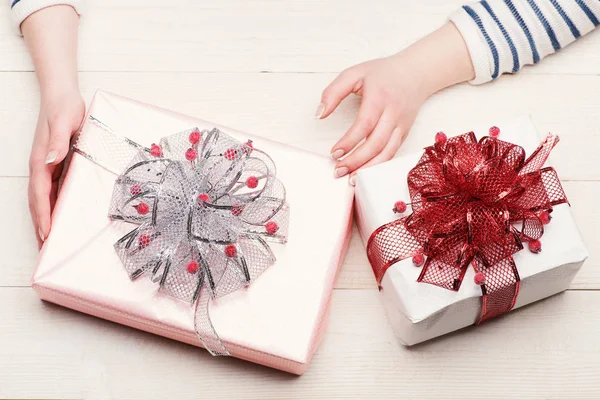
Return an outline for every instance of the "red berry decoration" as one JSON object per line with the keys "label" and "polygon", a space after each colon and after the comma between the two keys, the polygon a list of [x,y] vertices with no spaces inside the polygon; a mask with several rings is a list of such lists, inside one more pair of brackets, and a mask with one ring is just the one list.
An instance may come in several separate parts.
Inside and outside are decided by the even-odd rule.
{"label": "red berry decoration", "polygon": [[399,214],[401,214],[405,212],[407,208],[407,206],[405,202],[403,201],[397,201],[394,205],[393,212]]}
{"label": "red berry decoration", "polygon": [[496,126],[492,126],[489,130],[489,135],[494,138],[496,138],[499,136],[500,132],[500,128],[499,128]]}
{"label": "red berry decoration", "polygon": [[243,209],[240,204],[236,203],[231,205],[233,206],[232,207],[231,212],[234,216],[238,216],[243,210]]}
{"label": "red berry decoration", "polygon": [[140,215],[144,215],[148,213],[149,211],[149,207],[147,203],[143,202],[142,202],[135,206],[135,207],[137,211]]}
{"label": "red berry decoration", "polygon": [[205,203],[210,201],[210,198],[208,194],[204,193],[198,195],[198,199],[200,203],[201,202]]}
{"label": "red berry decoration", "polygon": [[138,239],[139,248],[143,248],[147,247],[150,243],[152,239],[150,235],[146,234],[141,234]]}
{"label": "red berry decoration", "polygon": [[549,224],[552,218],[549,212],[547,211],[542,211],[539,216],[541,222],[546,225],[547,224]]}
{"label": "red berry decoration", "polygon": [[246,186],[249,188],[253,189],[257,187],[258,185],[258,178],[254,176],[250,176],[246,181]]}
{"label": "red berry decoration", "polygon": [[533,240],[528,242],[528,246],[529,250],[533,253],[540,253],[542,249],[541,242],[538,240]]}
{"label": "red berry decoration", "polygon": [[185,153],[185,157],[188,161],[192,161],[196,159],[197,155],[197,153],[195,149],[189,148]]}
{"label": "red berry decoration", "polygon": [[194,274],[198,271],[199,267],[198,263],[194,261],[190,261],[187,266],[187,269],[188,273],[193,274]]}
{"label": "red berry decoration", "polygon": [[154,144],[152,144],[150,150],[151,155],[155,157],[161,157],[162,155],[162,150],[161,146]]}
{"label": "red berry decoration", "polygon": [[131,195],[134,196],[140,194],[142,191],[142,189],[140,185],[139,184],[135,184],[131,186],[130,191]]}
{"label": "red berry decoration", "polygon": [[437,132],[435,136],[435,143],[441,144],[442,143],[446,142],[447,138],[446,134],[444,132],[440,131],[441,132]]}
{"label": "red berry decoration", "polygon": [[233,258],[237,256],[237,249],[235,245],[227,245],[225,248],[225,255],[230,258]]}
{"label": "red berry decoration", "polygon": [[236,159],[236,153],[235,149],[231,148],[230,148],[226,150],[224,154],[224,157],[229,160],[233,160]]}
{"label": "red berry decoration", "polygon": [[474,280],[475,283],[480,286],[484,284],[485,282],[485,276],[483,273],[479,272],[478,271],[475,275]]}
{"label": "red berry decoration", "polygon": [[421,267],[424,263],[425,259],[423,255],[424,254],[419,253],[417,254],[415,254],[412,259],[413,265],[417,267]]}
{"label": "red berry decoration", "polygon": [[201,137],[200,132],[196,131],[194,131],[190,133],[189,138],[190,143],[195,144],[199,143]]}
{"label": "red berry decoration", "polygon": [[270,235],[274,235],[279,229],[279,227],[277,223],[273,221],[269,221],[265,226],[266,232]]}
{"label": "red berry decoration", "polygon": [[248,140],[245,144],[243,151],[245,154],[249,154],[253,149],[253,145],[251,140]]}

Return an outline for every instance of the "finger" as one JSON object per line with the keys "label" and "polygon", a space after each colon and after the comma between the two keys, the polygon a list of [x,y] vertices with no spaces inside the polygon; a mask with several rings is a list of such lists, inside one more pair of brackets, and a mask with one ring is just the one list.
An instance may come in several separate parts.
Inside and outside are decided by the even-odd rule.
{"label": "finger", "polygon": [[61,178],[65,163],[63,162],[55,167],[52,173],[52,177],[51,188],[49,196],[51,213],[53,213],[59,189],[60,178]]}
{"label": "finger", "polygon": [[[367,168],[390,160],[395,156],[398,150],[401,146],[407,136],[407,132],[397,127],[393,131],[386,145],[381,152],[374,157],[360,168],[361,169]],[[355,185],[356,180],[356,176],[357,170],[351,173],[349,181],[351,185]]]}
{"label": "finger", "polygon": [[360,90],[363,74],[362,70],[359,66],[355,66],[341,72],[330,84],[323,92],[321,98],[321,103],[317,109],[315,116],[318,119],[326,118],[328,116],[335,110],[342,100],[352,93]]}
{"label": "finger", "polygon": [[65,158],[68,152],[70,141],[73,131],[71,124],[68,120],[58,119],[50,123],[50,130],[49,134],[50,136],[47,155],[45,159],[45,164],[50,165],[55,165],[61,163]]}
{"label": "finger", "polygon": [[51,184],[51,189],[49,194],[49,198],[51,214],[53,213],[57,198],[59,187],[59,181],[57,180],[53,180]]}
{"label": "finger", "polygon": [[396,111],[389,108],[383,112],[371,134],[367,138],[364,143],[357,147],[349,156],[337,163],[337,168],[346,168],[348,172],[352,172],[360,167],[379,154],[385,147],[392,133],[398,122],[398,115]]}
{"label": "finger", "polygon": [[407,136],[407,132],[398,127],[393,130],[388,142],[382,151],[376,156],[363,165],[361,168],[367,168],[379,164],[383,162],[388,161],[395,157],[397,152],[406,138]]}
{"label": "finger", "polygon": [[45,238],[42,238],[38,225],[37,220],[37,216],[35,210],[35,206],[33,198],[32,183],[31,185],[31,181],[28,186],[28,202],[30,214],[34,228],[34,232],[36,233],[36,238],[38,242],[38,247],[41,247]]}
{"label": "finger", "polygon": [[361,140],[362,140],[371,133],[377,124],[383,112],[383,109],[379,102],[371,100],[370,98],[365,96],[362,101],[357,117],[350,128],[344,135],[332,148],[331,154],[335,161],[347,154],[359,144]]}
{"label": "finger", "polygon": [[34,141],[29,161],[29,172],[28,195],[28,200],[30,212],[39,245],[41,245],[45,239],[46,235],[40,228],[38,214],[36,204],[36,183],[40,178],[40,172],[47,169],[44,163],[49,141],[49,127],[45,118],[39,118],[36,128]]}
{"label": "finger", "polygon": [[51,214],[50,193],[52,189],[52,174],[51,169],[54,168],[41,164],[42,165],[37,164],[30,176],[32,188],[32,194],[35,216],[38,227],[38,233],[41,239],[45,240],[49,234],[51,221]]}

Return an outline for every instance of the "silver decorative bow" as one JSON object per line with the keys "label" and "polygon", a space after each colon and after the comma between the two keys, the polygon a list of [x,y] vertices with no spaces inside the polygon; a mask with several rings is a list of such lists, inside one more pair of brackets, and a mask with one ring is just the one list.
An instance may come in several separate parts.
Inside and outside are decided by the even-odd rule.
{"label": "silver decorative bow", "polygon": [[[136,149],[136,153],[116,180],[109,212],[110,219],[128,222],[139,225],[116,242],[114,247],[131,279],[146,275],[159,284],[160,290],[173,297],[196,304],[195,328],[202,345],[215,356],[229,354],[212,325],[208,311],[209,301],[247,286],[276,260],[266,241],[286,243],[289,209],[285,201],[285,188],[277,178],[274,162],[268,155],[254,148],[251,141],[241,143],[217,129],[200,131],[196,128],[161,139],[159,144],[147,149],[125,138],[119,143]],[[94,149],[84,145],[82,134],[75,146],[75,150],[102,165],[93,155]],[[96,124],[107,129],[96,120]]]}

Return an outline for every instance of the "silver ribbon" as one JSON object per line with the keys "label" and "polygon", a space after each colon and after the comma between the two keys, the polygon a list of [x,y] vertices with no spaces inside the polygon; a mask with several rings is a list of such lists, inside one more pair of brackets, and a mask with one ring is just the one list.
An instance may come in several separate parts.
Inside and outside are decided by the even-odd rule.
{"label": "silver ribbon", "polygon": [[267,154],[253,148],[252,142],[242,143],[215,128],[209,131],[195,128],[166,137],[149,149],[115,133],[91,115],[90,121],[102,129],[94,129],[78,136],[74,145],[74,150],[118,175],[114,188],[109,213],[110,219],[129,222],[137,226],[115,243],[114,247],[131,279],[146,275],[159,284],[159,290],[173,297],[195,305],[195,330],[202,345],[213,355],[230,355],[212,324],[209,314],[210,301],[247,286],[276,261],[267,241],[286,243],[289,214],[284,187],[276,177],[275,164]]}

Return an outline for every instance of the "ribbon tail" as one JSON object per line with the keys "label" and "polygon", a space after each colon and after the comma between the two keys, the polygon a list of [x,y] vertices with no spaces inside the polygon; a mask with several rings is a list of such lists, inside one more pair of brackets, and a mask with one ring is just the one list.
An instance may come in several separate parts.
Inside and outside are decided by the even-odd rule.
{"label": "ribbon tail", "polygon": [[378,284],[381,288],[381,282],[385,273],[389,267],[397,262],[412,256],[421,250],[421,246],[414,236],[407,230],[405,225],[406,217],[381,226],[374,231],[368,241],[367,246],[367,255],[375,275]]}
{"label": "ribbon tail", "polygon": [[229,352],[222,342],[213,325],[209,313],[209,308],[211,299],[210,292],[207,288],[203,288],[200,292],[200,297],[196,305],[194,320],[194,325],[196,333],[203,347],[213,356],[230,356]]}
{"label": "ribbon tail", "polygon": [[87,119],[91,122],[84,125],[86,131],[81,131],[75,136],[73,144],[73,150],[111,172],[118,175],[128,166],[133,158],[142,151],[146,151],[145,147],[125,137],[119,135],[106,125],[91,115]]}
{"label": "ribbon tail", "polygon": [[568,200],[565,193],[561,183],[555,170],[551,167],[546,167],[541,170],[541,178],[547,194],[549,201],[552,206],[559,204],[568,203]]}
{"label": "ribbon tail", "polygon": [[515,305],[520,288],[520,278],[512,255],[510,255],[487,267],[487,261],[479,256],[475,257],[474,262],[477,271],[482,271],[485,275],[485,283],[481,285],[482,295],[482,301],[481,312],[476,323],[477,325],[487,320],[509,312]]}
{"label": "ribbon tail", "polygon": [[542,168],[546,161],[551,151],[554,147],[559,141],[559,137],[552,134],[548,134],[544,141],[540,144],[536,150],[530,155],[524,163],[519,172],[519,175],[522,175],[533,172],[538,171]]}

